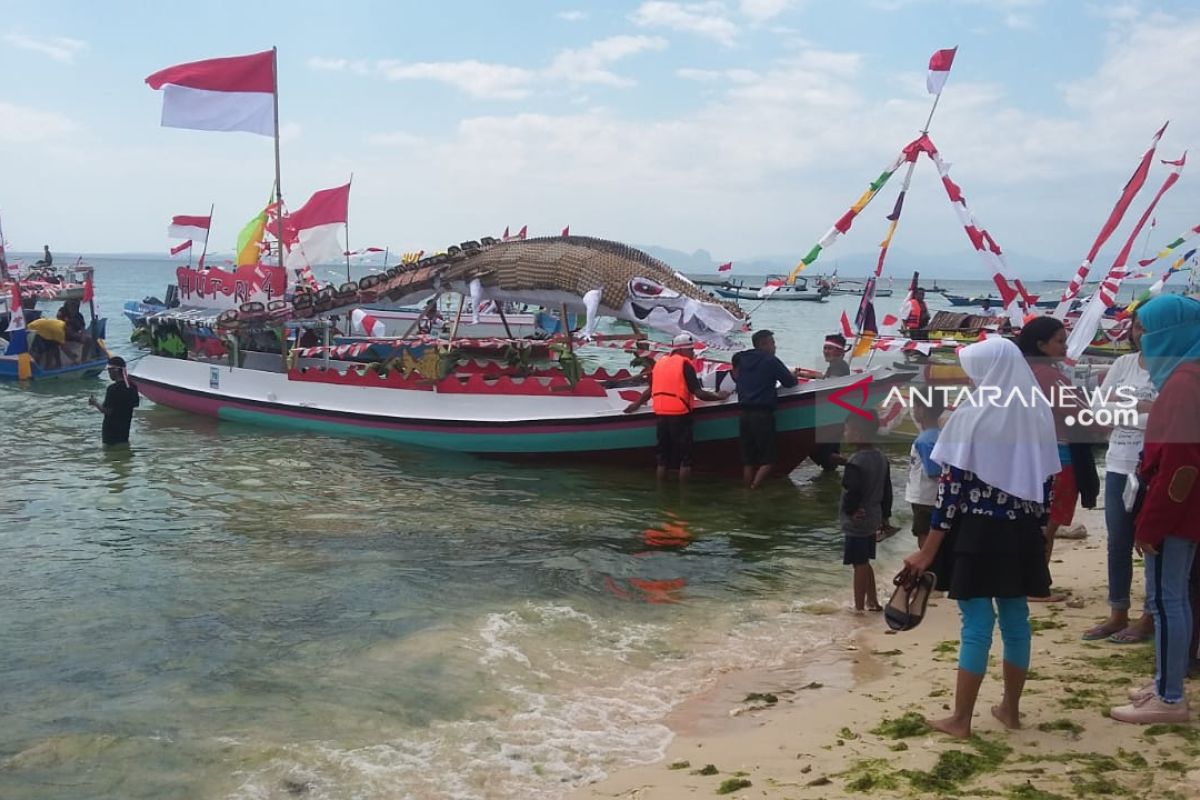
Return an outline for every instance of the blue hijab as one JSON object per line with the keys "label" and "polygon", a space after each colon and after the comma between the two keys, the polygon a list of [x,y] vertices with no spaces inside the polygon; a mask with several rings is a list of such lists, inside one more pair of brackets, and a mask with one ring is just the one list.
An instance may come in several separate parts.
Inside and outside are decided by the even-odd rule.
{"label": "blue hijab", "polygon": [[1200,360],[1200,300],[1178,295],[1160,295],[1137,310],[1137,315],[1145,331],[1141,339],[1141,348],[1153,384],[1160,390],[1177,367],[1187,361]]}

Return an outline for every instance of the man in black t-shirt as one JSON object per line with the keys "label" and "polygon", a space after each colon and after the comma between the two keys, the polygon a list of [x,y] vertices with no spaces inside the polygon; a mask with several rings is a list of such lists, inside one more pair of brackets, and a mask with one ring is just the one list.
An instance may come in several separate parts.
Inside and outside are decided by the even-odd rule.
{"label": "man in black t-shirt", "polygon": [[133,409],[139,405],[139,396],[136,386],[129,381],[124,359],[118,356],[113,356],[108,361],[108,373],[112,384],[108,387],[103,404],[99,403],[94,396],[89,397],[88,403],[105,415],[102,427],[102,441],[105,446],[124,444],[128,442],[129,432]]}

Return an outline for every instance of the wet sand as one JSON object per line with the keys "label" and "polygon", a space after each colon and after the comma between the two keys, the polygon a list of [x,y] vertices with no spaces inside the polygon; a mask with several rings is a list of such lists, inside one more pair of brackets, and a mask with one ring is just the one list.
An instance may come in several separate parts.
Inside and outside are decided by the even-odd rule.
{"label": "wet sand", "polygon": [[[925,621],[914,631],[890,634],[879,615],[863,620],[846,611],[848,634],[808,662],[787,671],[736,672],[675,710],[666,722],[677,736],[661,762],[620,770],[570,796],[577,799],[624,798],[642,800],[713,796],[787,798],[914,797],[993,797],[1040,800],[1101,796],[1181,799],[1200,797],[1200,725],[1141,727],[1118,723],[1106,717],[1109,706],[1124,703],[1126,689],[1152,678],[1153,652],[1149,644],[1124,645],[1082,641],[1081,633],[1107,616],[1104,512],[1097,510],[1077,513],[1091,534],[1086,540],[1058,542],[1052,567],[1056,587],[1071,590],[1071,603],[1031,604],[1035,630],[1031,671],[1022,706],[1022,730],[1006,730],[989,710],[1001,697],[999,633],[973,721],[975,737],[964,742],[928,730],[920,720],[946,717],[953,701],[959,619],[954,602],[944,598],[932,599]],[[1135,564],[1134,605],[1140,604],[1143,588],[1139,561]],[[1194,681],[1189,687],[1193,709],[1200,711],[1200,694]],[[881,584],[892,574],[891,565],[876,565]]]}

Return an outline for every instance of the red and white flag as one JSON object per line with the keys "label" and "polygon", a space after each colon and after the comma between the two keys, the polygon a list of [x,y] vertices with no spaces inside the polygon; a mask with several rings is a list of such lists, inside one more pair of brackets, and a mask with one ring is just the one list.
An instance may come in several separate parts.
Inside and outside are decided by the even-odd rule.
{"label": "red and white flag", "polygon": [[276,91],[275,56],[273,49],[251,55],[219,58],[186,63],[162,69],[146,78],[146,83],[156,90],[164,90],[161,126],[210,131],[243,131],[268,136],[275,136],[274,101]]}
{"label": "red and white flag", "polygon": [[514,238],[521,240],[525,240],[527,235],[527,225],[523,225]]}
{"label": "red and white flag", "polygon": [[351,183],[342,186],[315,192],[303,206],[286,217],[284,223],[284,243],[290,248],[284,264],[293,267],[330,262],[344,255],[345,251],[338,238],[338,234],[348,219],[348,205]]}
{"label": "red and white flag", "polygon": [[569,229],[569,225],[562,229],[562,236],[567,238],[570,234]]}
{"label": "red and white flag", "polygon": [[211,216],[178,215],[172,217],[167,234],[169,238],[184,239],[207,239],[211,223]]}
{"label": "red and white flag", "polygon": [[92,276],[89,272],[85,278],[83,294],[81,300],[84,302],[93,303],[95,298],[93,280]]}
{"label": "red and white flag", "polygon": [[717,268],[717,272],[724,272],[731,271],[732,267],[732,262],[727,262],[719,265]]}
{"label": "red and white flag", "polygon": [[849,318],[845,310],[843,310],[841,316],[840,322],[841,326],[841,332],[846,339],[852,339],[854,335]]}
{"label": "red and white flag", "polygon": [[884,326],[889,327],[896,325],[899,321],[898,317],[892,314],[885,314],[883,318],[882,323]]}
{"label": "red and white flag", "polygon": [[509,226],[506,226],[502,235],[501,241],[508,241],[510,237]]}
{"label": "red and white flag", "polygon": [[174,247],[170,248],[170,255],[174,256],[186,250],[190,249],[193,245],[193,241],[189,239]]}
{"label": "red and white flag", "polygon": [[930,94],[940,95],[948,78],[955,57],[957,46],[953,48],[938,50],[932,56],[929,62],[929,71],[927,77],[927,89]]}

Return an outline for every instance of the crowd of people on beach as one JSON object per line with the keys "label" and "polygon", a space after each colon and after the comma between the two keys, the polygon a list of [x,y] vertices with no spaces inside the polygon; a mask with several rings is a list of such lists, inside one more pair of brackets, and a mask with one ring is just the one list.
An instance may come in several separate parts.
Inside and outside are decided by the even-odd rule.
{"label": "crowd of people on beach", "polygon": [[[1052,586],[1050,567],[1055,540],[1072,526],[1076,507],[1095,508],[1102,496],[1108,537],[1108,619],[1082,633],[1084,639],[1131,643],[1153,640],[1156,666],[1152,679],[1129,690],[1129,703],[1110,709],[1113,720],[1143,724],[1190,720],[1183,680],[1200,664],[1200,561],[1195,558],[1200,535],[1200,413],[1200,299],[1171,295],[1154,299],[1140,308],[1133,323],[1133,352],[1115,361],[1089,400],[1094,410],[1132,401],[1137,413],[1108,428],[1080,424],[1069,381],[1059,367],[1067,354],[1064,323],[1049,316],[1030,317],[1015,340],[997,335],[960,349],[958,359],[978,402],[963,403],[949,412],[934,392],[910,407],[919,432],[911,447],[904,501],[910,505],[916,548],[895,577],[896,593],[886,610],[889,624],[900,631],[918,624],[931,592],[941,591],[957,602],[962,619],[953,714],[932,726],[955,737],[968,737],[998,621],[1003,648],[1003,695],[991,713],[1008,728],[1020,726],[1020,704],[1031,658],[1030,602],[1057,602],[1067,597]],[[887,456],[877,448],[879,419],[872,411],[847,416],[842,440],[852,451],[844,456],[837,442],[818,443],[811,457],[826,471],[844,468],[837,517],[843,537],[843,563],[853,568],[854,610],[881,611],[873,568],[877,542],[894,532],[892,485]],[[759,488],[776,462],[774,414],[778,389],[797,385],[797,375],[776,358],[772,331],[755,332],[751,349],[734,356],[731,373],[738,394],[743,475],[747,487]],[[691,413],[695,399],[721,401],[731,393],[704,389],[693,366],[694,342],[685,334],[675,337],[671,353],[652,368],[650,387],[627,410],[652,402],[658,421],[658,475],[677,468],[683,480],[691,472]],[[845,339],[836,334],[825,339],[826,378],[849,375]],[[1134,550],[1144,558],[1146,600],[1138,619],[1130,619]],[[1098,476],[1094,451],[1100,443],[1107,443],[1103,481]]]}

